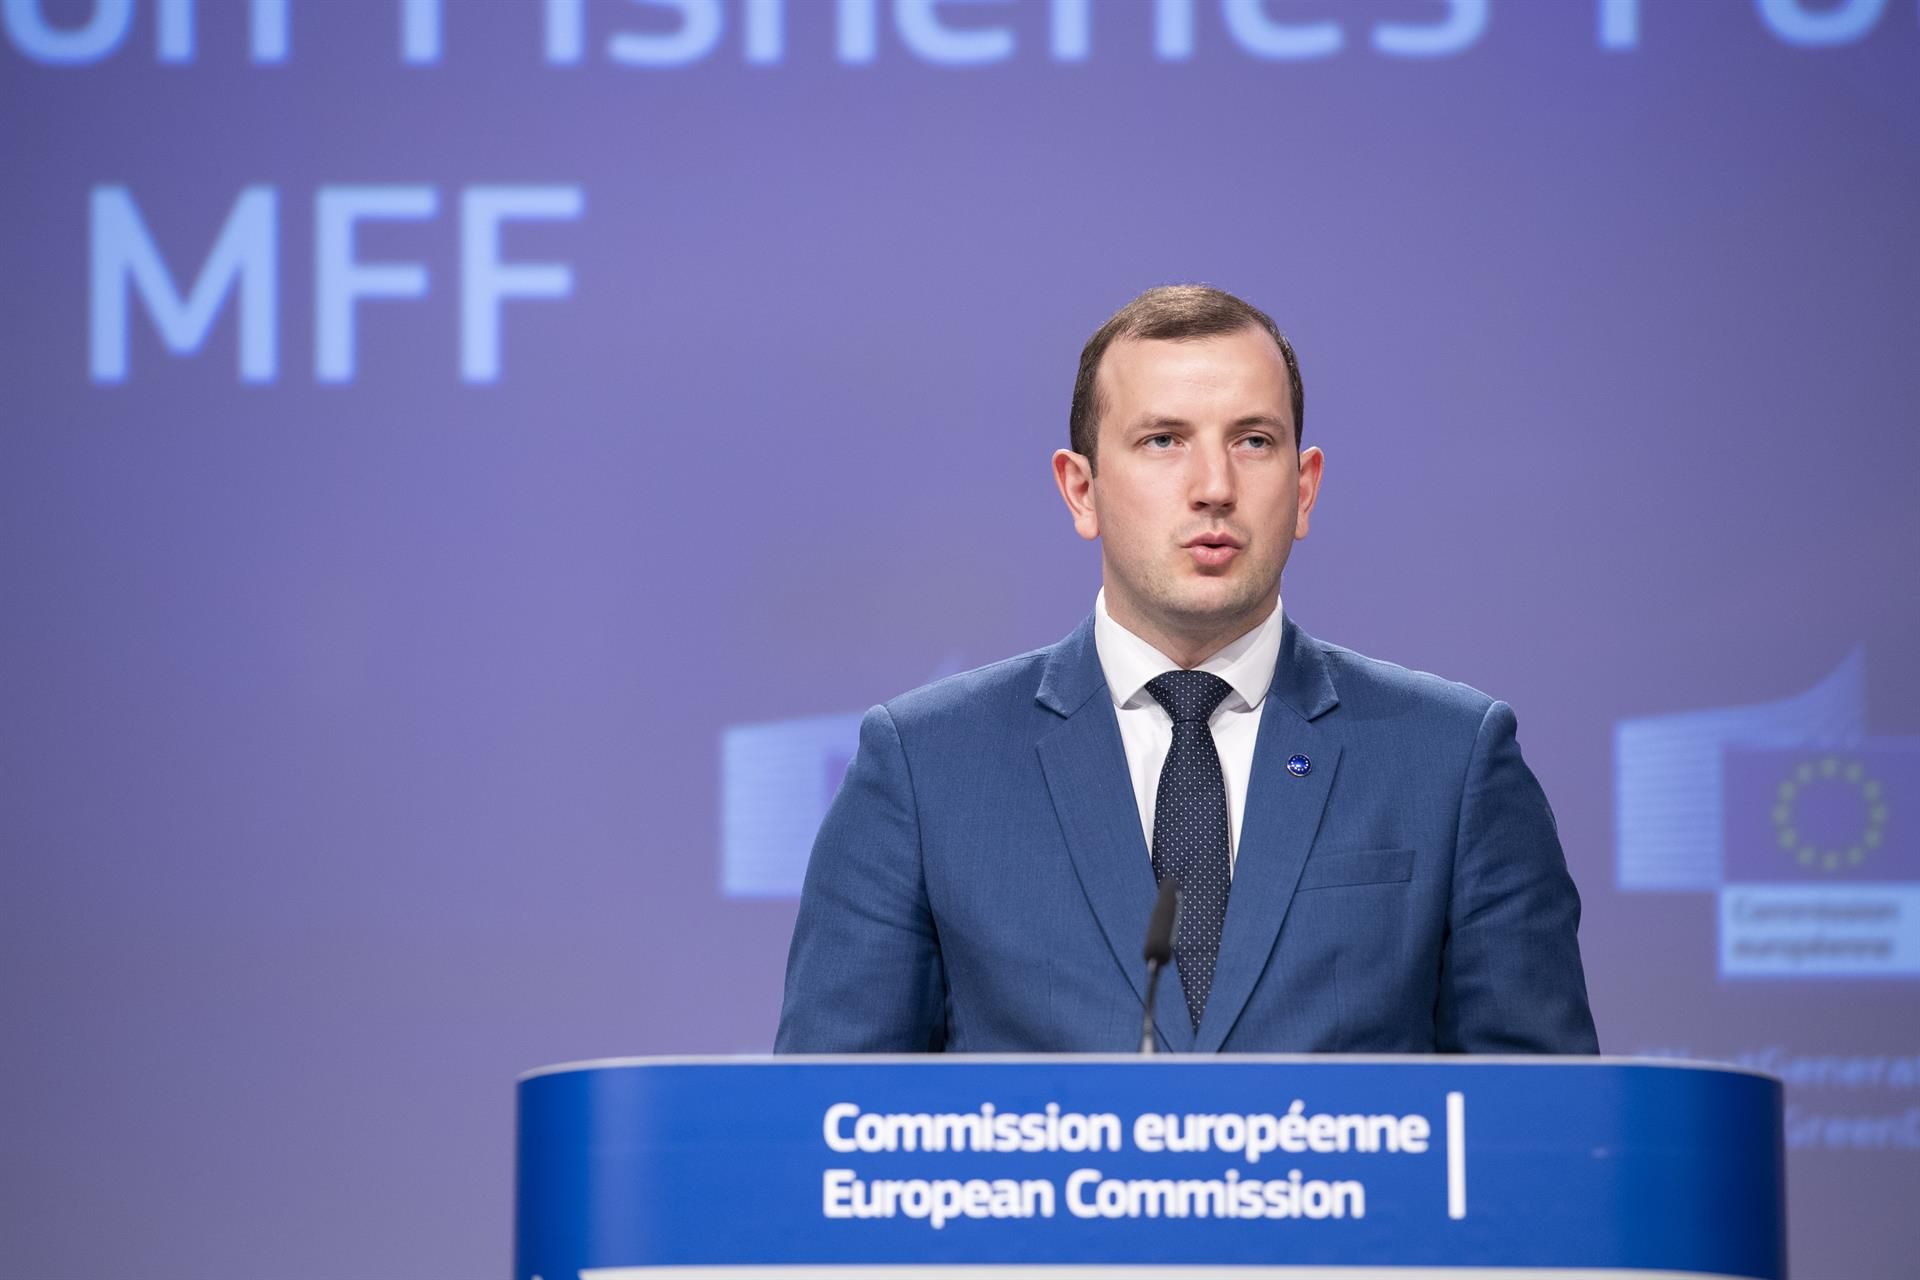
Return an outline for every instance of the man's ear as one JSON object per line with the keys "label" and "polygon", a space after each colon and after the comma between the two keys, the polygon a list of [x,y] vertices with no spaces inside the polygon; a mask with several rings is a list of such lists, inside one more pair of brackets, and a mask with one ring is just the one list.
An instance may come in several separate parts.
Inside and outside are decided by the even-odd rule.
{"label": "man's ear", "polygon": [[1052,467],[1057,486],[1072,516],[1075,529],[1083,539],[1094,540],[1099,534],[1097,510],[1093,498],[1093,469],[1091,458],[1062,448],[1052,455]]}
{"label": "man's ear", "polygon": [[1295,539],[1304,538],[1309,532],[1310,516],[1317,500],[1324,463],[1323,451],[1317,447],[1309,447],[1299,454],[1298,507],[1295,531]]}

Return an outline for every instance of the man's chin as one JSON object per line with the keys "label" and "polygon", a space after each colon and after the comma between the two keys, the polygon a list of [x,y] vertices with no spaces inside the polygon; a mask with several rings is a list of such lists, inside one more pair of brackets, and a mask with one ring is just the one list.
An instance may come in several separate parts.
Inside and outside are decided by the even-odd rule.
{"label": "man's chin", "polygon": [[1186,590],[1161,603],[1164,615],[1183,630],[1194,632],[1205,631],[1244,621],[1250,626],[1260,620],[1271,606],[1269,593],[1248,590],[1242,582],[1217,582],[1218,590]]}

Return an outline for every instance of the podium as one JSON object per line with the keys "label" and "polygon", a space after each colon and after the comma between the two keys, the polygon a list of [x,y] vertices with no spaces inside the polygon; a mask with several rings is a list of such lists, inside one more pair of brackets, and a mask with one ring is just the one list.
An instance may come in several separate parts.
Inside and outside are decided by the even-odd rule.
{"label": "podium", "polygon": [[1781,1083],[1760,1073],[1704,1064],[1638,1059],[1312,1056],[1001,1057],[624,1058],[529,1071],[518,1083],[515,1280],[724,1280],[739,1276],[1171,1276],[1262,1273],[1302,1280],[1385,1280],[1389,1277],[1735,1277],[1784,1280],[1786,1269]]}

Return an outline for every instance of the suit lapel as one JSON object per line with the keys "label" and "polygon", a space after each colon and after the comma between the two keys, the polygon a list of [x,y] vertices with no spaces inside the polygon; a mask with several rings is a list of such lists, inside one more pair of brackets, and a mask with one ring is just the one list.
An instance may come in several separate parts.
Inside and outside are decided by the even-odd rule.
{"label": "suit lapel", "polygon": [[[1239,1018],[1268,963],[1320,822],[1340,758],[1340,745],[1331,727],[1317,720],[1338,701],[1321,649],[1286,618],[1274,675],[1261,716],[1216,972],[1193,1048],[1200,1052],[1217,1052]],[[1305,777],[1293,775],[1287,762],[1297,754],[1311,762]]]}
{"label": "suit lapel", "polygon": [[[1062,724],[1037,742],[1037,751],[1058,820],[1080,883],[1115,958],[1142,1002],[1146,995],[1142,948],[1156,885],[1114,712],[1093,644],[1091,618],[1055,648],[1035,699],[1064,718]],[[1177,973],[1171,964],[1163,974],[1155,1021],[1169,1049],[1190,1051],[1194,1039]]]}

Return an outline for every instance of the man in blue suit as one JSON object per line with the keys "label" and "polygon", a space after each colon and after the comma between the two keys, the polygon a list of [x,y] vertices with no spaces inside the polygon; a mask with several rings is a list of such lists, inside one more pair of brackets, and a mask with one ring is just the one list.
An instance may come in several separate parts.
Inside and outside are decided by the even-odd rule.
{"label": "man in blue suit", "polygon": [[1281,577],[1294,540],[1306,536],[1324,465],[1320,449],[1302,447],[1303,392],[1295,353],[1266,314],[1217,289],[1181,285],[1146,292],[1104,324],[1084,348],[1071,413],[1071,447],[1054,455],[1054,474],[1080,536],[1101,541],[1103,585],[1092,616],[1061,643],[905,694],[864,717],[858,751],[813,847],[790,953],[778,1051],[1125,1051],[1137,1044],[1147,975],[1141,948],[1159,877],[1182,884],[1181,930],[1155,1015],[1161,1046],[1174,1051],[1596,1053],[1576,935],[1579,907],[1544,794],[1519,754],[1512,710],[1468,687],[1366,658],[1307,636],[1280,607]]}

